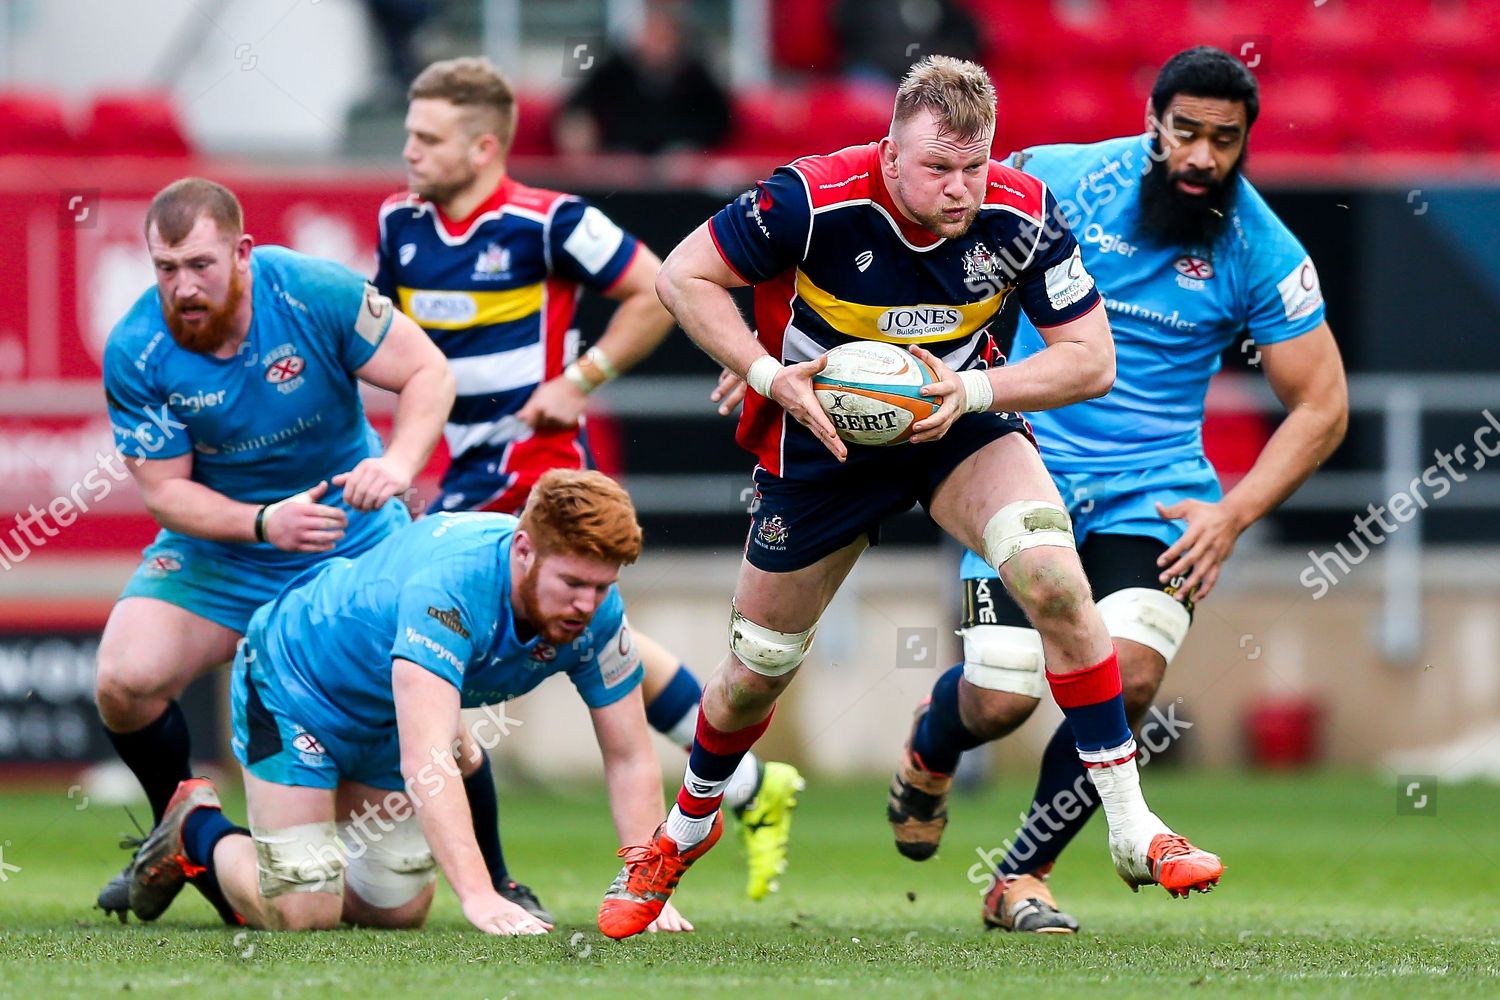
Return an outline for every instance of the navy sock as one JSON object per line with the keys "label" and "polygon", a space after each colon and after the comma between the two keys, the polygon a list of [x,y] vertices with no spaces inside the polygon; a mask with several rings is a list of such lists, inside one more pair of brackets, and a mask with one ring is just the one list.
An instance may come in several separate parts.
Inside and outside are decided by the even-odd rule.
{"label": "navy sock", "polygon": [[223,837],[233,834],[249,834],[248,830],[238,827],[227,818],[220,809],[204,807],[196,809],[189,814],[183,825],[182,835],[185,853],[189,861],[206,868],[208,877],[217,883],[214,861],[214,848]]}
{"label": "navy sock", "polygon": [[686,667],[680,665],[669,682],[646,707],[646,718],[651,727],[659,732],[669,736],[684,723],[684,719],[690,716],[689,725],[695,722],[697,706],[702,696],[702,688],[698,681]]}
{"label": "navy sock", "polygon": [[963,752],[981,745],[987,741],[977,737],[965,727],[961,719],[959,704],[959,683],[963,674],[962,664],[951,668],[940,677],[933,687],[930,704],[913,732],[911,747],[921,767],[942,774],[952,774]]}
{"label": "navy sock", "polygon": [[1054,862],[1098,808],[1099,802],[1096,792],[1079,757],[1072,728],[1065,720],[1059,726],[1044,751],[1033,801],[1021,828],[999,868],[1002,875],[1033,873]]}
{"label": "navy sock", "polygon": [[156,720],[133,732],[118,733],[106,728],[107,736],[122,760],[141,783],[152,809],[155,823],[159,823],[179,783],[192,777],[190,766],[190,736],[185,716],[175,699]]}
{"label": "navy sock", "polygon": [[498,800],[488,756],[482,754],[481,764],[474,773],[464,778],[464,786],[470,806],[476,840],[493,885],[497,890],[511,880],[504,858],[498,827]]}

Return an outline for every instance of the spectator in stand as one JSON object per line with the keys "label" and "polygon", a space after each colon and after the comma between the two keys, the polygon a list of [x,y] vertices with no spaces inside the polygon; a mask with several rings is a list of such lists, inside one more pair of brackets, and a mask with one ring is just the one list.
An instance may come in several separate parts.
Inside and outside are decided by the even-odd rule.
{"label": "spectator in stand", "polygon": [[716,146],[727,136],[731,103],[725,88],[689,43],[686,24],[678,4],[665,2],[649,3],[641,27],[627,48],[605,54],[599,66],[587,75],[581,86],[569,97],[555,127],[557,146],[565,153],[623,152],[653,154],[682,149],[704,149]]}
{"label": "spectator in stand", "polygon": [[406,102],[406,86],[422,68],[413,38],[430,20],[434,12],[433,0],[365,0],[372,27],[378,39],[381,59],[381,74],[372,92],[362,103],[370,110],[404,109]]}
{"label": "spectator in stand", "polygon": [[839,40],[844,72],[850,76],[894,83],[902,79],[913,64],[924,56],[937,53],[982,63],[979,29],[973,17],[954,0],[840,0],[834,11],[834,31]]}

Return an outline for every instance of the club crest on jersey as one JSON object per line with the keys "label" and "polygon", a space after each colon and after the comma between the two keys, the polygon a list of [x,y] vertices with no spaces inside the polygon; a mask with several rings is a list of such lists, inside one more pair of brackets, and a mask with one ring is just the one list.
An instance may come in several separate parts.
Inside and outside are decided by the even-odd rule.
{"label": "club crest on jersey", "polygon": [[970,278],[990,278],[999,272],[999,262],[993,253],[981,242],[977,242],[965,252],[962,259],[966,276]]}
{"label": "club crest on jersey", "polygon": [[778,514],[761,520],[756,532],[756,538],[764,545],[769,548],[782,549],[789,535],[789,528],[782,517]]}
{"label": "club crest on jersey", "polygon": [[288,394],[301,387],[304,381],[303,375],[307,364],[305,359],[297,353],[291,344],[282,344],[267,354],[264,375],[265,380],[275,386],[279,393]]}
{"label": "club crest on jersey", "polygon": [[506,276],[510,270],[511,254],[509,250],[501,247],[498,243],[492,243],[477,255],[472,280],[492,280]]}
{"label": "club crest on jersey", "polygon": [[544,641],[539,641],[531,652],[530,658],[533,662],[540,663],[549,663],[555,660],[557,656],[557,649],[552,645]]}
{"label": "club crest on jersey", "polygon": [[1174,267],[1177,272],[1187,277],[1197,279],[1205,279],[1212,278],[1215,272],[1210,261],[1199,257],[1189,255],[1180,258],[1174,262]]}

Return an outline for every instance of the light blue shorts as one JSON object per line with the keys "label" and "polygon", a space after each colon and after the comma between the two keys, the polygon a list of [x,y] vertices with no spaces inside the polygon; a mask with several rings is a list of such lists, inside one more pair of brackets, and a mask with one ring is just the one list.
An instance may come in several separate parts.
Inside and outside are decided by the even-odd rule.
{"label": "light blue shorts", "polygon": [[296,576],[330,555],[355,556],[373,546],[411,519],[400,499],[395,498],[378,512],[350,515],[361,518],[334,553],[317,553],[289,558],[263,558],[267,547],[216,542],[163,530],[143,552],[142,561],[120,596],[159,598],[243,635],[254,610],[273,599]]}
{"label": "light blue shorts", "polygon": [[255,628],[239,645],[231,674],[232,753],[253,776],[277,785],[334,789],[343,781],[357,782],[387,790],[401,790],[405,787],[400,767],[399,740],[394,725],[389,733],[362,740],[345,739],[304,727],[276,682],[274,664],[268,663],[265,652],[256,648]]}

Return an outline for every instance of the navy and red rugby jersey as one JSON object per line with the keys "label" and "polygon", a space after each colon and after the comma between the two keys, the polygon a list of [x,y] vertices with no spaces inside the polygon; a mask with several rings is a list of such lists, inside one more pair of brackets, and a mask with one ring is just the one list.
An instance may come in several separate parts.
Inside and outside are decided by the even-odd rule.
{"label": "navy and red rugby jersey", "polygon": [[454,464],[495,456],[513,442],[531,436],[531,429],[516,416],[539,383],[558,376],[577,353],[577,331],[571,327],[582,286],[605,292],[626,272],[640,244],[598,209],[577,196],[523,185],[508,177],[466,220],[448,220],[432,203],[406,192],[391,196],[381,207],[376,287],[423,327],[449,360],[457,382],[457,398],[444,433]]}
{"label": "navy and red rugby jersey", "polygon": [[[876,340],[905,345],[922,344],[956,371],[1000,362],[987,329],[1012,292],[1037,327],[1059,326],[1087,313],[1101,302],[1075,241],[1044,182],[992,159],[984,201],[975,222],[964,236],[946,240],[907,220],[894,205],[882,177],[877,143],[795,160],[724,208],[710,220],[710,235],[727,264],[754,289],[754,322],[759,340],[771,355],[786,364],[808,361],[849,340]],[[781,475],[783,440],[789,425],[782,408],[752,391],[747,394],[736,438],[770,473]]]}

